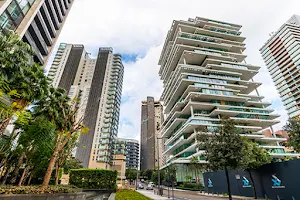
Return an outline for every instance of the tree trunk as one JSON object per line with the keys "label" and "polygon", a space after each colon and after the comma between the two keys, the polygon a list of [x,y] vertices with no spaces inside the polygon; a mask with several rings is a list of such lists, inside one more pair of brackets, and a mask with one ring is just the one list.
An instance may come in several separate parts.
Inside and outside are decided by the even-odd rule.
{"label": "tree trunk", "polygon": [[55,185],[58,185],[59,178],[59,174],[60,166],[59,167],[58,162],[56,162],[56,167],[55,180]]}
{"label": "tree trunk", "polygon": [[247,170],[249,174],[252,184],[253,191],[254,199],[257,199],[257,196],[256,189],[252,175],[251,170]]}
{"label": "tree trunk", "polygon": [[7,167],[6,171],[1,184],[4,185],[5,185],[7,179],[10,171],[10,167]]}
{"label": "tree trunk", "polygon": [[27,172],[29,168],[29,165],[27,165],[24,169],[18,184],[18,186],[21,186],[24,179],[25,175]]}
{"label": "tree trunk", "polygon": [[48,186],[51,176],[54,166],[56,162],[57,156],[58,155],[59,143],[58,145],[55,149],[52,155],[48,165],[47,171],[46,171],[42,185],[42,189],[44,189]]}
{"label": "tree trunk", "polygon": [[227,183],[228,189],[229,200],[232,200],[231,190],[229,178],[228,171],[227,167],[225,167],[225,171]]}
{"label": "tree trunk", "polygon": [[3,120],[0,124],[0,135],[1,137],[9,124],[10,121],[12,117],[13,116],[9,116],[7,119]]}
{"label": "tree trunk", "polygon": [[1,167],[2,169],[1,168],[0,178],[1,178],[3,173],[5,169],[7,164],[6,159],[4,159],[3,164]]}
{"label": "tree trunk", "polygon": [[33,173],[31,173],[28,180],[27,185],[30,185],[33,175]]}
{"label": "tree trunk", "polygon": [[13,171],[13,177],[10,181],[11,184],[15,184],[16,181],[19,173],[19,170],[23,162],[23,160],[25,156],[25,152],[23,151],[20,156],[18,160],[17,164]]}

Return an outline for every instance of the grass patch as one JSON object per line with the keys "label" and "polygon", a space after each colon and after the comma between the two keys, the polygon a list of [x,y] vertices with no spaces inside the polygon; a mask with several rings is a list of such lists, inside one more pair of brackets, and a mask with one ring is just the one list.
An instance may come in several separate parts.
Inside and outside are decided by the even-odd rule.
{"label": "grass patch", "polygon": [[115,200],[153,200],[135,191],[131,190],[120,190],[122,191],[118,191],[116,194]]}
{"label": "grass patch", "polygon": [[41,186],[37,185],[33,186],[20,186],[22,187],[17,186],[3,185],[5,186],[0,186],[0,194],[32,194],[57,193],[72,193],[81,192],[81,189],[71,185],[61,185],[53,186],[55,185],[49,186],[43,190],[42,191]]}

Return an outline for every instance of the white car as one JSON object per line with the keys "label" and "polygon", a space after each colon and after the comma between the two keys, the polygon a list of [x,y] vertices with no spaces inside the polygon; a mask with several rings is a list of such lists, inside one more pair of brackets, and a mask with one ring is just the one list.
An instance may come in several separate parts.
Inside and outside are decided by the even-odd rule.
{"label": "white car", "polygon": [[144,189],[143,183],[142,185],[141,182],[138,186],[139,189]]}
{"label": "white car", "polygon": [[154,187],[154,183],[153,182],[149,182],[148,185],[152,185],[152,187]]}
{"label": "white car", "polygon": [[153,184],[154,186],[153,182],[152,184],[149,183],[146,188],[146,190],[153,190]]}

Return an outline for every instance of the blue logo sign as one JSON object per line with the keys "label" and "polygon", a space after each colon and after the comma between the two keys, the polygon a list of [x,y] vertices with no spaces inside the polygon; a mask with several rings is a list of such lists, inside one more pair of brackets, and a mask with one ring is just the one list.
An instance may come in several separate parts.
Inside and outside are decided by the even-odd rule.
{"label": "blue logo sign", "polygon": [[243,177],[243,181],[242,179],[243,183],[244,186],[249,186],[249,182],[250,183],[246,177]]}
{"label": "blue logo sign", "polygon": [[280,185],[282,184],[280,179],[274,175],[272,175],[272,179],[271,179],[273,183],[272,189],[273,188],[285,188],[285,186]]}
{"label": "blue logo sign", "polygon": [[251,187],[249,180],[245,177],[243,175],[243,180],[242,178],[243,183],[243,187]]}
{"label": "blue logo sign", "polygon": [[208,187],[213,187],[213,181],[212,183],[211,179],[208,179]]}

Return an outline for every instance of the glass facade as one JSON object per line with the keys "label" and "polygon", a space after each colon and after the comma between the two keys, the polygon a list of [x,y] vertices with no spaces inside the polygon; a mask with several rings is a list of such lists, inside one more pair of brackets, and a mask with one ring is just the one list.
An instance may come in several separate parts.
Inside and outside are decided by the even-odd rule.
{"label": "glass facade", "polygon": [[15,30],[19,25],[22,21],[27,13],[34,2],[36,0],[13,0],[6,9],[0,16],[0,28],[3,30]]}

